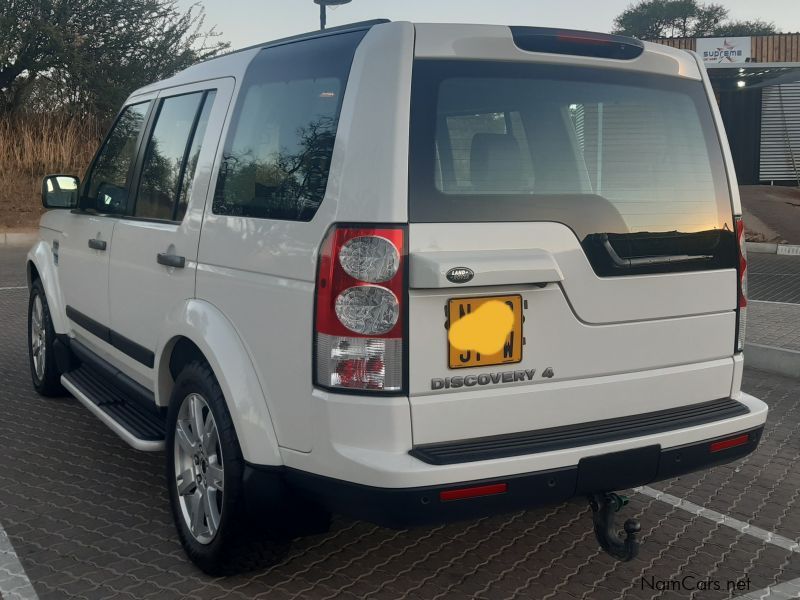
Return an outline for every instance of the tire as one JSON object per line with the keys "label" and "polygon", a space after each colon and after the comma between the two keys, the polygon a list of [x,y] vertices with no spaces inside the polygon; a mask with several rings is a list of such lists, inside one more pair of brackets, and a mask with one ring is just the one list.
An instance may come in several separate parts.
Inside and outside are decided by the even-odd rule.
{"label": "tire", "polygon": [[28,313],[28,341],[29,363],[33,387],[43,397],[57,397],[67,395],[65,389],[61,386],[60,379],[61,374],[58,369],[53,345],[56,339],[56,335],[53,327],[44,289],[41,281],[37,279],[32,284],[29,298]]}
{"label": "tire", "polygon": [[[233,575],[280,562],[288,552],[289,544],[283,536],[270,536],[248,520],[242,482],[244,460],[228,409],[220,387],[209,366],[205,362],[195,361],[185,366],[178,376],[171,396],[167,419],[166,450],[166,476],[171,510],[180,541],[189,559],[209,576]],[[195,430],[204,432],[202,436],[194,435]]]}

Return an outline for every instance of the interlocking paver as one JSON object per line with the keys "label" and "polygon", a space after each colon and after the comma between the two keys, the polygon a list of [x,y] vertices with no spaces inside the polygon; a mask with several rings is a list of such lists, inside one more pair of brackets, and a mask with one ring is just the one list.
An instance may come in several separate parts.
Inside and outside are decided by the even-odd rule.
{"label": "interlocking paver", "polygon": [[[749,343],[785,348],[796,351],[800,351],[800,304],[782,304],[757,301],[750,301],[748,309],[745,339]],[[800,261],[800,257],[794,260]]]}
{"label": "interlocking paver", "polygon": [[780,255],[753,253],[748,253],[748,293],[749,297],[756,300],[795,303],[800,303],[800,257],[791,255]]}
{"label": "interlocking paver", "polygon": [[[634,495],[625,514],[642,519],[642,549],[639,558],[624,565],[599,552],[594,541],[588,509],[583,501],[456,524],[397,532],[337,517],[330,533],[296,541],[286,561],[268,570],[224,579],[210,579],[199,572],[185,559],[173,531],[163,484],[163,455],[134,452],[72,399],[43,400],[31,390],[25,347],[26,290],[0,290],[0,443],[6,454],[0,465],[0,523],[4,527],[41,599],[170,598],[248,599],[401,598],[428,600],[435,598],[552,598],[559,599],[689,598],[694,590],[652,590],[646,581],[673,585],[686,575],[725,581],[751,577],[751,591],[800,577],[800,553],[790,552],[643,495]],[[800,382],[746,369],[743,387],[771,404],[770,419],[759,451],[738,463],[656,484],[658,489],[794,539],[800,539]],[[0,286],[24,285],[23,251],[1,250],[0,255]],[[694,598],[727,598],[727,590],[697,592]],[[754,259],[750,268],[770,269]],[[755,334],[751,317],[747,338]]]}

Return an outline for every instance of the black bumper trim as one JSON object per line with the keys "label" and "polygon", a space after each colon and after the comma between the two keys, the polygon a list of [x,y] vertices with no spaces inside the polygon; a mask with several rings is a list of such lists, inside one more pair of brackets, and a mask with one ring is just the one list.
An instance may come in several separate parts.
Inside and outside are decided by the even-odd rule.
{"label": "black bumper trim", "polygon": [[748,414],[749,410],[745,405],[731,398],[725,398],[686,406],[618,418],[602,420],[510,434],[419,445],[411,449],[409,454],[428,464],[443,465],[511,457],[609,442],[686,428]]}
{"label": "black bumper trim", "polygon": [[[263,509],[274,504],[274,491],[278,482],[302,498],[334,512],[396,528],[461,520],[561,503],[576,496],[596,491],[613,491],[643,485],[740,459],[757,448],[763,430],[763,426],[662,451],[659,446],[647,446],[621,452],[587,457],[574,466],[503,477],[413,488],[383,488],[353,483],[286,467],[264,467],[248,464],[244,481],[246,497],[250,506]],[[506,493],[454,501],[441,501],[439,495],[442,491],[499,483],[508,484]],[[714,453],[709,450],[712,442],[746,434],[750,435],[747,443]],[[274,490],[261,499],[258,495],[266,490]]]}

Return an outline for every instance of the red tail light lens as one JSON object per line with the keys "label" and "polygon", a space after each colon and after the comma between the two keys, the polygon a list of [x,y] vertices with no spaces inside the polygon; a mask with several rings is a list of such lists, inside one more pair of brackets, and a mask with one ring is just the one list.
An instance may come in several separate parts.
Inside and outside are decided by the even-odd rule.
{"label": "red tail light lens", "polygon": [[737,268],[738,274],[737,297],[737,326],[735,346],[735,352],[743,352],[745,335],[747,296],[747,271],[746,244],[744,223],[741,217],[734,217],[734,222],[738,248],[738,263]]}
{"label": "red tail light lens", "polygon": [[532,27],[510,26],[515,45],[524,51],[539,52],[624,60],[631,60],[639,57],[644,51],[644,45],[641,41],[629,37],[583,31]]}
{"label": "red tail light lens", "polygon": [[364,227],[336,226],[330,230],[321,247],[316,288],[315,327],[315,384],[325,388],[397,393],[403,390],[403,357],[405,317],[405,228],[400,226]]}

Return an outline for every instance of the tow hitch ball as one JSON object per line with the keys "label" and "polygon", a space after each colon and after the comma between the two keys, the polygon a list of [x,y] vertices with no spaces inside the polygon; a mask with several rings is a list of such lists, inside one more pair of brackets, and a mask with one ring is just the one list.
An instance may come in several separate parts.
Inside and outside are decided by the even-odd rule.
{"label": "tow hitch ball", "polygon": [[641,530],[641,525],[637,519],[629,519],[624,522],[625,539],[620,537],[614,521],[614,514],[629,502],[627,497],[618,495],[614,493],[594,493],[589,496],[589,502],[593,512],[593,519],[594,531],[598,542],[602,548],[612,556],[621,561],[629,561],[637,556],[639,548],[639,543],[636,538],[636,534]]}

